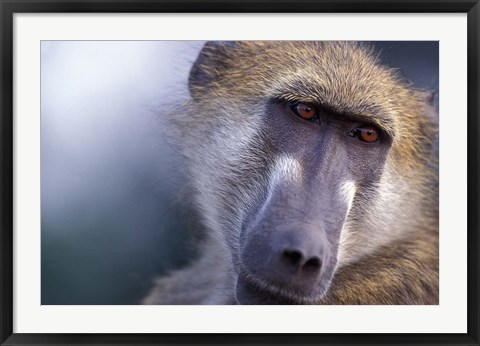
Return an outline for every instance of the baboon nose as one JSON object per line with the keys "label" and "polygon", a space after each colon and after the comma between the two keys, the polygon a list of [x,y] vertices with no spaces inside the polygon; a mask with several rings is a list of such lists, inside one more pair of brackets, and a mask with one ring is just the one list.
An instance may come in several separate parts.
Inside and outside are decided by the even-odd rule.
{"label": "baboon nose", "polygon": [[289,248],[284,250],[281,254],[281,258],[280,265],[286,267],[283,269],[289,269],[289,271],[300,272],[298,271],[307,272],[311,274],[319,273],[322,265],[322,260],[317,256],[308,256],[304,254],[301,250],[293,248]]}
{"label": "baboon nose", "polygon": [[329,271],[329,264],[331,260],[329,256],[328,242],[323,232],[319,231],[300,228],[292,231],[288,229],[284,230],[280,229],[273,233],[267,242],[248,242],[242,253],[242,263],[246,273],[278,288],[287,292],[294,292],[300,295],[309,295],[316,292],[323,275]]}

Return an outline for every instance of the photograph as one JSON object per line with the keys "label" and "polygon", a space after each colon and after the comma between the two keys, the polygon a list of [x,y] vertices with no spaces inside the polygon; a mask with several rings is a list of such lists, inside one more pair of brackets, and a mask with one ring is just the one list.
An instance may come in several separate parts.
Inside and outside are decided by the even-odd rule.
{"label": "photograph", "polygon": [[439,137],[456,135],[439,131],[439,106],[442,102],[439,85],[439,41],[242,40],[238,41],[138,40],[41,40],[40,45],[40,117],[41,305],[439,305]]}
{"label": "photograph", "polygon": [[2,117],[0,128],[0,210],[0,345],[338,345],[479,345],[479,218],[478,210],[479,104],[479,1],[299,1],[133,1],[0,0],[2,39],[0,43],[0,101]]}

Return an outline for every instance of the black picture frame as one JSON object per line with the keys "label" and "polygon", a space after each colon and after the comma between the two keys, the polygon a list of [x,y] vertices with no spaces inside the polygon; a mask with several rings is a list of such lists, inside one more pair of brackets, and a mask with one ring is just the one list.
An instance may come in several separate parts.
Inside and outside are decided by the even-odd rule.
{"label": "black picture frame", "polygon": [[[63,0],[0,0],[1,30],[1,99],[0,156],[1,197],[0,268],[1,272],[0,299],[0,340],[2,345],[26,345],[93,344],[100,345],[113,344],[132,345],[155,344],[167,345],[182,344],[247,344],[254,345],[281,344],[285,345],[322,344],[343,345],[352,344],[374,344],[421,345],[425,344],[462,345],[479,345],[479,256],[478,217],[479,173],[478,168],[479,140],[479,36],[480,28],[479,24],[480,6],[479,1],[455,0],[390,1],[380,0],[361,1],[345,0],[301,0],[297,1],[243,0],[224,1],[220,0],[139,0],[108,1],[84,0],[71,1]],[[322,12],[327,13],[433,13],[452,12],[468,14],[468,169],[468,300],[467,333],[463,334],[23,334],[13,333],[13,178],[13,36],[13,14],[18,13],[94,13],[141,13],[146,12],[175,13],[222,13],[231,12],[282,13]]]}

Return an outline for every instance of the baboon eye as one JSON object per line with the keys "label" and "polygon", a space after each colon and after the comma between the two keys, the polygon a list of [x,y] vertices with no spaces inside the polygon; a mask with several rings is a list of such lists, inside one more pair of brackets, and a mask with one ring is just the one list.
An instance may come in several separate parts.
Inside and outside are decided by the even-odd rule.
{"label": "baboon eye", "polygon": [[307,103],[295,103],[290,106],[290,107],[293,112],[297,115],[304,119],[309,120],[313,120],[317,117],[318,111],[317,107],[311,104]]}
{"label": "baboon eye", "polygon": [[354,129],[347,133],[349,136],[356,137],[363,142],[372,143],[377,141],[379,137],[379,132],[375,127],[371,126],[362,126]]}

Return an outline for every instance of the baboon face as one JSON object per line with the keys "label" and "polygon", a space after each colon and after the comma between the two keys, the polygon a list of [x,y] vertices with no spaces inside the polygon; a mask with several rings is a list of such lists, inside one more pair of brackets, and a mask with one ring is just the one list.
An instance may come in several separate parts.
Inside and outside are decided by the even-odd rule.
{"label": "baboon face", "polygon": [[204,47],[191,71],[189,85],[192,98],[188,119],[182,117],[180,126],[185,128],[183,152],[189,161],[195,186],[199,193],[197,201],[206,223],[216,238],[221,239],[230,253],[236,280],[236,298],[242,304],[268,304],[313,303],[325,295],[339,263],[339,249],[346,232],[362,232],[365,227],[364,214],[368,212],[393,150],[394,138],[403,138],[394,120],[402,111],[401,98],[405,92],[388,69],[378,66],[369,49],[356,43],[340,42],[211,42]]}
{"label": "baboon face", "polygon": [[315,104],[277,100],[273,100],[265,110],[264,134],[269,143],[263,152],[272,162],[268,172],[270,178],[268,189],[251,212],[252,217],[246,216],[242,224],[240,261],[241,272],[237,286],[237,298],[242,303],[261,303],[265,300],[274,302],[299,300],[307,302],[322,296],[327,290],[337,264],[340,236],[358,188],[371,185],[380,179],[389,146],[389,138],[376,126],[371,123],[319,107]]}

